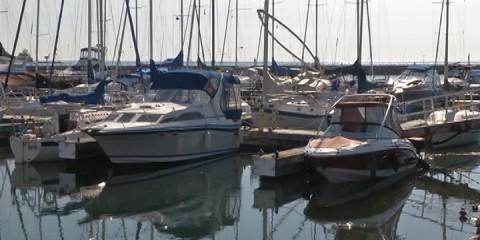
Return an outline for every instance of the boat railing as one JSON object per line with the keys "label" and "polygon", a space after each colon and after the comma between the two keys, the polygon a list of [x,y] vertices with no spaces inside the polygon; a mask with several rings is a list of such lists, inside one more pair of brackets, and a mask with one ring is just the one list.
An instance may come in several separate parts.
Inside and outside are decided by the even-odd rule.
{"label": "boat railing", "polygon": [[465,111],[465,120],[467,120],[480,117],[473,114],[466,114],[470,111],[478,111],[480,106],[480,89],[469,89],[469,90],[449,92],[445,94],[432,96],[408,101],[401,102],[399,108],[401,115],[403,121],[420,120],[426,121],[432,113],[441,110],[446,110],[444,111],[452,110],[456,111],[463,110]]}

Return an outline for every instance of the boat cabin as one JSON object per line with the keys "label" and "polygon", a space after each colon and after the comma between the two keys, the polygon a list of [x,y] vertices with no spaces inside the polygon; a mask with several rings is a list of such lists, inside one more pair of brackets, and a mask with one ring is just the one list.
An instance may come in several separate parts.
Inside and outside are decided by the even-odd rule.
{"label": "boat cabin", "polygon": [[400,138],[403,134],[396,118],[395,108],[390,107],[389,103],[381,101],[343,101],[336,104],[329,117],[329,125],[321,137],[331,138],[337,136],[341,136],[356,139],[387,138]]}

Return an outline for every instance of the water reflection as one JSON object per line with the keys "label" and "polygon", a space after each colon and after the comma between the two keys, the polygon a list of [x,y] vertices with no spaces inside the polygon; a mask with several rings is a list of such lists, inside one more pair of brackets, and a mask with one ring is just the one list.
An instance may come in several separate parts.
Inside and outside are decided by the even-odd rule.
{"label": "water reflection", "polygon": [[156,171],[150,171],[132,173],[117,169],[112,170],[105,186],[99,195],[87,201],[85,205],[85,209],[89,216],[82,222],[87,222],[106,217],[114,217],[131,218],[141,222],[147,220],[152,223],[157,231],[171,234],[176,237],[185,238],[198,238],[213,235],[224,226],[231,225],[239,219],[240,207],[240,179],[241,173],[238,169],[237,156],[226,158],[213,159],[206,163],[185,165]]}
{"label": "water reflection", "polygon": [[[289,176],[283,179],[263,179],[251,173],[252,163],[250,154],[215,159],[196,165],[186,165],[168,168],[151,165],[122,168],[103,162],[80,163],[73,161],[51,164],[26,165],[16,164],[12,158],[0,161],[0,239],[214,239],[412,239],[467,239],[478,232],[474,218],[479,217],[480,213],[473,210],[471,205],[480,204],[480,181],[479,154],[470,149],[470,152],[428,152],[426,156],[432,164],[432,170],[419,177],[407,178],[403,176],[399,180],[350,184],[307,184],[304,175]],[[462,207],[466,209],[466,219],[460,222],[459,211]]]}
{"label": "water reflection", "polygon": [[[200,163],[165,168],[158,165],[131,165],[121,167],[107,163],[79,164],[72,162],[49,163],[36,165],[7,163],[6,168],[11,185],[11,198],[20,222],[22,232],[10,232],[6,235],[13,238],[37,239],[38,234],[46,239],[70,239],[69,235],[84,239],[92,238],[99,239],[109,239],[105,234],[115,228],[107,228],[106,222],[115,223],[116,228],[124,228],[124,235],[140,237],[142,228],[148,226],[163,236],[178,238],[200,238],[214,235],[225,226],[230,226],[239,220],[240,210],[240,180],[242,172],[236,155],[206,160]],[[46,219],[51,219],[56,217],[56,226],[47,229]],[[76,224],[83,236],[77,236],[69,229]],[[136,226],[133,230],[128,228],[126,221],[136,222]],[[36,222],[39,227],[30,227]],[[149,238],[155,238],[152,231]],[[53,237],[43,237],[53,233]],[[6,226],[0,222],[1,229]]]}
{"label": "water reflection", "polygon": [[314,188],[312,199],[308,203],[304,211],[307,218],[323,226],[332,225],[331,229],[334,239],[397,239],[397,227],[402,210],[414,186],[418,174],[412,172],[410,175],[374,181],[370,181],[354,183],[325,184],[320,184]]}

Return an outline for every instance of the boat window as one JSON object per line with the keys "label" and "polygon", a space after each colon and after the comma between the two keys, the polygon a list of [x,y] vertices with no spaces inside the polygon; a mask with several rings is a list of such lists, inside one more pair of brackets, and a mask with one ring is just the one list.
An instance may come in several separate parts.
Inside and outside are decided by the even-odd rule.
{"label": "boat window", "polygon": [[157,90],[155,96],[153,100],[155,102],[164,102],[185,103],[207,103],[211,100],[207,93],[201,90],[191,89],[161,89]]}
{"label": "boat window", "polygon": [[163,115],[157,114],[144,114],[140,116],[137,120],[137,122],[155,122]]}
{"label": "boat window", "polygon": [[381,124],[386,113],[386,108],[384,107],[379,106],[377,107],[371,107],[365,108],[366,116],[366,122],[371,123],[376,123]]}
{"label": "boat window", "polygon": [[366,139],[385,138],[389,139],[394,138],[398,138],[399,136],[395,131],[387,127],[381,127],[380,125],[372,123],[349,123],[345,124],[331,124],[325,131],[322,136],[328,138],[336,137],[337,136],[341,136],[356,139]]}
{"label": "boat window", "polygon": [[116,112],[112,112],[107,118],[104,119],[107,121],[113,121],[120,115]]}
{"label": "boat window", "polygon": [[225,114],[227,118],[235,120],[238,120],[241,116],[241,106],[240,89],[240,85],[236,84],[232,84],[228,82],[224,81],[226,82],[223,82],[223,88],[221,97],[220,106],[222,110]]}
{"label": "boat window", "polygon": [[197,112],[186,112],[188,113],[184,113],[175,118],[175,121],[185,121],[190,120],[203,119],[204,117],[201,113]]}
{"label": "boat window", "polygon": [[409,70],[405,70],[399,75],[397,79],[401,81],[409,80],[424,79],[427,75],[427,71],[419,71]]}
{"label": "boat window", "polygon": [[131,120],[135,115],[134,113],[125,113],[116,121],[118,122],[122,122],[122,123],[126,122],[130,122]]}
{"label": "boat window", "polygon": [[475,74],[470,74],[472,75],[468,75],[467,78],[467,82],[470,84],[480,84],[480,73],[479,75]]}
{"label": "boat window", "polygon": [[205,85],[203,90],[207,93],[208,93],[209,96],[213,97],[217,91],[219,87],[220,83],[220,79],[216,78],[211,78]]}
{"label": "boat window", "polygon": [[335,109],[334,113],[332,117],[332,121],[333,123],[338,122],[349,122],[356,123],[365,122],[365,112],[364,108],[360,107],[344,107],[340,109]]}

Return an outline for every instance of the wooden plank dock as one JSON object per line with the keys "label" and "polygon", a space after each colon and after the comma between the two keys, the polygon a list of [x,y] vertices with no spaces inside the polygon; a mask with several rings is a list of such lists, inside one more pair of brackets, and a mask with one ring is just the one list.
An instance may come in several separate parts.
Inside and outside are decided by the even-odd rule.
{"label": "wooden plank dock", "polygon": [[254,155],[253,162],[253,173],[260,176],[269,177],[278,177],[285,176],[300,172],[303,170],[304,158],[304,147],[298,147],[282,151],[278,151],[261,155]]}
{"label": "wooden plank dock", "polygon": [[297,173],[303,170],[303,153],[305,145],[308,143],[309,139],[314,138],[318,131],[309,130],[287,129],[277,129],[270,131],[259,131],[257,128],[243,129],[244,140],[242,146],[243,147],[254,148],[255,150],[263,152],[265,149],[265,153],[253,156],[253,173],[263,177],[281,177]]}

